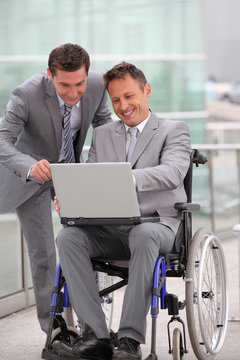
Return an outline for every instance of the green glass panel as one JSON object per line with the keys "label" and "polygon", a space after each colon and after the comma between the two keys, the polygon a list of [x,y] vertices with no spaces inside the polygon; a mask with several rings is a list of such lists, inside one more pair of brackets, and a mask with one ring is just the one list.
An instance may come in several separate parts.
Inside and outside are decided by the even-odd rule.
{"label": "green glass panel", "polygon": [[60,43],[71,42],[81,43],[91,54],[150,53],[154,54],[163,53],[197,53],[202,52],[202,1],[136,0],[43,0],[39,2],[35,0],[0,0],[0,54],[35,54],[45,54]]}

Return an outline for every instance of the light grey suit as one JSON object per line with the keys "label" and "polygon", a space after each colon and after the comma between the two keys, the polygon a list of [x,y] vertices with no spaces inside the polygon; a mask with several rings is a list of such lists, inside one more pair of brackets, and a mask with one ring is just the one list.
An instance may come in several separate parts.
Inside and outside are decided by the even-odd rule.
{"label": "light grey suit", "polygon": [[[58,235],[57,242],[61,264],[67,282],[72,303],[76,312],[94,331],[98,338],[108,337],[100,307],[90,260],[91,257],[100,257],[110,259],[130,259],[129,266],[129,280],[124,299],[122,315],[119,330],[119,337],[130,337],[141,343],[145,343],[146,317],[150,304],[153,269],[159,252],[164,253],[171,252],[174,244],[174,239],[180,222],[177,211],[173,208],[176,202],[186,201],[186,196],[183,181],[188,169],[191,149],[189,132],[185,123],[158,118],[154,113],[152,113],[137,142],[131,161],[141,213],[145,216],[160,214],[160,223],[146,223],[134,226],[108,226],[96,227],[92,226],[72,228],[65,227]],[[126,136],[124,124],[120,121],[110,123],[94,130],[91,148],[89,154],[88,162],[111,162],[126,161]]]}
{"label": "light grey suit", "polygon": [[[51,195],[52,185],[51,181],[41,184],[36,181],[27,181],[27,175],[30,168],[39,160],[46,159],[51,163],[58,162],[61,145],[62,133],[62,126],[59,103],[53,83],[48,78],[46,73],[42,73],[33,76],[15,89],[8,104],[3,117],[0,121],[0,165],[0,213],[9,212],[16,208],[28,246],[38,314],[42,329],[47,332],[51,289],[54,282],[55,270],[55,249],[51,213]],[[86,90],[81,99],[81,128],[76,137],[74,143],[76,162],[80,162],[80,156],[88,129],[91,124],[95,127],[112,121],[110,112],[106,105],[106,92],[102,83],[102,75],[91,71],[88,77]]]}

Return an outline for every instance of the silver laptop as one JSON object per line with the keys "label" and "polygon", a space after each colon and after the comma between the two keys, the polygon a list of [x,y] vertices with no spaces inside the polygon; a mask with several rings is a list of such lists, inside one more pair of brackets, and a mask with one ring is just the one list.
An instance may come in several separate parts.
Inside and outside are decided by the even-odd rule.
{"label": "silver laptop", "polygon": [[51,170],[55,192],[59,202],[61,222],[68,225],[109,224],[137,224],[145,221],[140,215],[139,207],[130,163],[124,162],[117,162],[115,163],[87,163],[51,164]]}

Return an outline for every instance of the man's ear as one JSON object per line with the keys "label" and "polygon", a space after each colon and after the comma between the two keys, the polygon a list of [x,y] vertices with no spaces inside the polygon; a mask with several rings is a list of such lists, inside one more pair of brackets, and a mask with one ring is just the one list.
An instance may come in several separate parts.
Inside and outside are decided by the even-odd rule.
{"label": "man's ear", "polygon": [[47,68],[47,74],[50,81],[54,80],[53,79],[52,73],[51,73],[49,68]]}
{"label": "man's ear", "polygon": [[147,97],[149,97],[151,94],[151,87],[149,83],[147,82],[144,87],[144,91]]}

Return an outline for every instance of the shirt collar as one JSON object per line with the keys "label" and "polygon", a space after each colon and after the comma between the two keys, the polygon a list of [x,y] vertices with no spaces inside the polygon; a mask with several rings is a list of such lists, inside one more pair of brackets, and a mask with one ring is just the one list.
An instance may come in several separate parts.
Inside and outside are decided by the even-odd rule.
{"label": "shirt collar", "polygon": [[[134,126],[138,129],[139,133],[143,133],[142,132],[149,119],[151,115],[151,111],[149,109],[149,112],[148,117],[136,126]],[[126,131],[127,134],[128,130],[130,127],[124,123]]]}
{"label": "shirt collar", "polygon": [[[60,109],[65,103],[60,96],[56,93],[58,98]],[[80,99],[74,106],[77,106],[79,108],[80,103]]]}

